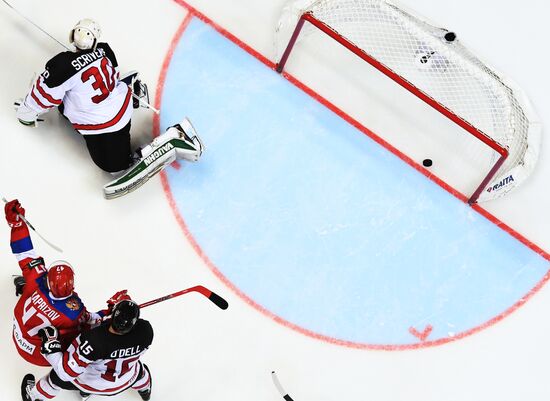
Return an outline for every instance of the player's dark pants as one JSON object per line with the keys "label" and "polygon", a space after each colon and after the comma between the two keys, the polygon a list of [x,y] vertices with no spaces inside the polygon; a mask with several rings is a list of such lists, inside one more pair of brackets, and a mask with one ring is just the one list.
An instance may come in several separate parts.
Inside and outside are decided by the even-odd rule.
{"label": "player's dark pants", "polygon": [[[125,170],[131,166],[132,162],[132,153],[130,141],[130,136],[131,120],[126,126],[115,132],[92,135],[83,135],[90,155],[95,164],[104,171],[113,173]],[[63,113],[64,107],[63,103],[58,106],[58,110],[63,117],[68,120]]]}
{"label": "player's dark pants", "polygon": [[132,154],[130,140],[130,133],[131,121],[124,127],[118,131],[107,133],[92,135],[83,135],[86,142],[89,153],[92,159],[97,166],[103,170],[109,172],[118,172],[129,168],[132,162]]}

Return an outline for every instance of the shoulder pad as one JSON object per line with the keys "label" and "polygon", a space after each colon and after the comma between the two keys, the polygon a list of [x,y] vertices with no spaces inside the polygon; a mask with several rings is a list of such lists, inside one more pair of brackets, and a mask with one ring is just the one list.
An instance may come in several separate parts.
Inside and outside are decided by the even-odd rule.
{"label": "shoulder pad", "polygon": [[113,67],[117,67],[118,63],[115,55],[108,43],[104,42],[100,42],[99,44],[98,42],[97,48],[102,48],[105,52],[106,56],[110,59],[113,64]]}
{"label": "shoulder pad", "polygon": [[71,63],[75,57],[76,53],[70,51],[66,51],[58,54],[48,61],[46,64],[45,70],[42,75],[44,79],[44,83],[51,88],[56,87],[62,84],[74,75],[76,72]]}

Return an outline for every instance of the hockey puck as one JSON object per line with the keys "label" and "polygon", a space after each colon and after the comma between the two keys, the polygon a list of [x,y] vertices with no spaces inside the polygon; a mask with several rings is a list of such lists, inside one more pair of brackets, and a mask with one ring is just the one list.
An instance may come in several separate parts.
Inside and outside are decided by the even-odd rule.
{"label": "hockey puck", "polygon": [[424,159],[422,163],[424,167],[428,167],[432,166],[433,163],[431,159]]}
{"label": "hockey puck", "polygon": [[448,42],[453,42],[456,38],[456,34],[453,32],[447,32],[444,36],[445,40]]}

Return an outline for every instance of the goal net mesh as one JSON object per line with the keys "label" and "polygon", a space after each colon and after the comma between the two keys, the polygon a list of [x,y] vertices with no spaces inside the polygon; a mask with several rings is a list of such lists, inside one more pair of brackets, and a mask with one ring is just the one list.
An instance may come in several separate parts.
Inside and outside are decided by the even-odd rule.
{"label": "goal net mesh", "polygon": [[[504,163],[483,189],[479,200],[492,199],[505,193],[526,178],[533,168],[537,158],[540,145],[540,125],[526,98],[519,88],[482,62],[445,29],[437,27],[399,6],[384,0],[300,0],[287,5],[279,22],[276,41],[278,59],[287,46],[290,36],[302,13],[308,13],[327,26],[336,34],[344,38],[411,84],[441,105],[474,127],[478,131],[508,151],[508,156]],[[311,24],[305,23],[300,38],[319,30]],[[493,151],[486,163],[489,169],[501,155]]]}

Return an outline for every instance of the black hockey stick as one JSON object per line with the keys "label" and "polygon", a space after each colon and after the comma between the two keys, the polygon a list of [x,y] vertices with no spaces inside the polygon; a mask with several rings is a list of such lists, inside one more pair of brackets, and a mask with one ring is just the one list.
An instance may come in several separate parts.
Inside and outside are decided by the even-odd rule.
{"label": "black hockey stick", "polygon": [[271,376],[272,374],[272,379],[276,388],[284,399],[286,401],[294,401],[290,395],[284,390],[281,384],[278,379],[277,375],[276,375],[275,371],[272,371]]}
{"label": "black hockey stick", "polygon": [[169,299],[183,295],[190,292],[197,292],[208,298],[212,302],[221,309],[225,310],[229,307],[227,301],[220,296],[203,286],[199,285],[197,286],[191,287],[156,299],[140,304],[139,307],[142,308],[161,302],[165,301]]}
{"label": "black hockey stick", "polygon": [[[33,230],[43,241],[55,250],[61,253],[63,253],[62,249],[58,247],[52,243],[42,236],[26,218],[14,209],[13,211],[17,214],[22,221],[27,224],[27,226]],[[3,197],[2,196],[2,201],[3,199],[4,203],[8,203],[7,199]]]}

